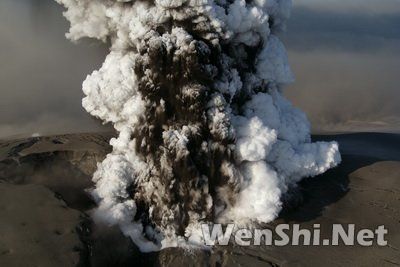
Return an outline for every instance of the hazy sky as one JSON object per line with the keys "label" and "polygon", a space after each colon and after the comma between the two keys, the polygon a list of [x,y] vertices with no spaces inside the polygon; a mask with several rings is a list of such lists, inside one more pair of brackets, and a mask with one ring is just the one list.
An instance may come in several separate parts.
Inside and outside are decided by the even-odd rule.
{"label": "hazy sky", "polygon": [[296,0],[292,15],[284,40],[289,52],[289,59],[296,76],[296,82],[286,90],[286,94],[293,102],[307,113],[313,124],[314,131],[366,131],[370,130],[385,131],[400,131],[400,107],[399,103],[400,65],[400,0]]}
{"label": "hazy sky", "polygon": [[[400,127],[399,87],[400,81],[400,0],[294,0],[294,7],[288,29],[283,38],[289,53],[289,59],[296,77],[296,82],[284,91],[294,104],[305,111],[311,120],[314,131],[363,131],[367,130],[390,131],[398,131]],[[106,47],[94,41],[88,41],[75,46],[63,37],[69,26],[61,15],[62,8],[51,0],[0,0],[0,138],[7,136],[71,132],[97,131],[104,128],[81,108],[81,84],[87,75],[100,66],[106,54]]]}
{"label": "hazy sky", "polygon": [[81,99],[84,95],[81,91],[81,84],[87,75],[100,66],[106,54],[106,49],[96,42],[75,45],[64,38],[65,33],[68,29],[68,25],[61,13],[63,9],[51,0],[0,0],[0,133],[0,137],[23,134],[70,132],[99,130],[99,123],[90,117],[81,107]]}

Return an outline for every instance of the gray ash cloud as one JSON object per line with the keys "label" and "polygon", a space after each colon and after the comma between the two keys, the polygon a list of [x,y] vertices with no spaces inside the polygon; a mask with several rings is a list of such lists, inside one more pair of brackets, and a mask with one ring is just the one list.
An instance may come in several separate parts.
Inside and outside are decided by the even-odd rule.
{"label": "gray ash cloud", "polygon": [[172,246],[196,246],[202,243],[200,224],[206,222],[236,222],[239,226],[274,220],[281,209],[283,196],[303,178],[317,175],[338,164],[340,160],[337,143],[311,143],[309,124],[304,114],[292,106],[281,94],[281,88],[293,80],[284,47],[275,33],[283,28],[290,11],[290,1],[283,0],[267,1],[196,1],[174,0],[147,1],[79,0],[57,0],[68,9],[64,14],[71,23],[70,31],[66,36],[73,40],[88,37],[111,42],[110,52],[101,68],[87,77],[83,84],[84,97],[82,105],[90,114],[113,124],[120,136],[109,141],[114,149],[99,166],[93,178],[96,186],[91,192],[99,207],[92,213],[95,219],[112,225],[117,224],[144,252]]}

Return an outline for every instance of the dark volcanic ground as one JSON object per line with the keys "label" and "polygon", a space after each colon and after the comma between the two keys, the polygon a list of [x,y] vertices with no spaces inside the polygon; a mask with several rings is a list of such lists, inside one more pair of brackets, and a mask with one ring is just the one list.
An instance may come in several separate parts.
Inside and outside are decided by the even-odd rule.
{"label": "dark volcanic ground", "polygon": [[372,133],[327,136],[314,136],[315,140],[339,140],[343,161],[339,167],[320,176],[303,181],[290,208],[286,209],[271,226],[282,222],[299,223],[304,227],[310,227],[316,223],[321,224],[322,235],[327,237],[333,223],[354,223],[360,228],[374,228],[379,225],[385,225],[389,230],[387,247],[374,247],[319,246],[311,247],[297,246],[275,247],[241,247],[215,248],[211,253],[200,251],[189,252],[178,249],[167,249],[157,253],[141,254],[129,239],[125,238],[118,229],[93,224],[87,213],[95,205],[84,190],[92,185],[91,176],[96,168],[96,163],[102,160],[110,150],[108,143],[111,134],[79,134],[0,141],[0,266],[187,266],[396,266],[400,265],[400,153],[400,135]]}

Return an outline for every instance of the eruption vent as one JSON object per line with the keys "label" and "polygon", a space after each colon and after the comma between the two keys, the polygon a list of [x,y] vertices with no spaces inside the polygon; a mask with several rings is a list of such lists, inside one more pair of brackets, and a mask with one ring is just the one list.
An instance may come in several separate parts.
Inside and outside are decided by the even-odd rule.
{"label": "eruption vent", "polygon": [[182,246],[201,243],[200,224],[206,222],[235,223],[241,226],[270,221],[276,218],[282,207],[282,197],[303,178],[317,175],[338,164],[340,160],[337,143],[311,143],[309,124],[304,114],[293,107],[281,94],[281,87],[293,80],[285,50],[276,33],[282,29],[290,11],[290,0],[88,0],[56,0],[68,9],[64,14],[72,24],[67,37],[73,40],[88,37],[111,42],[110,52],[101,68],[87,77],[83,84],[84,93],[83,106],[90,114],[113,124],[120,136],[110,141],[114,149],[99,166],[93,178],[96,184],[92,193],[98,203],[94,218],[110,224],[116,224],[145,252],[172,246]]}

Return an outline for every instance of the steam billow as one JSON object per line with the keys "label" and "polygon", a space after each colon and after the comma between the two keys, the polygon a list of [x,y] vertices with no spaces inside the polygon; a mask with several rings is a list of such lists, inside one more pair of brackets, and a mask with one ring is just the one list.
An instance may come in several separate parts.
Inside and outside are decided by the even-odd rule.
{"label": "steam billow", "polygon": [[238,226],[250,226],[271,221],[277,217],[283,206],[282,200],[301,178],[316,176],[337,165],[341,161],[337,143],[311,143],[309,124],[305,115],[294,107],[282,96],[281,87],[293,80],[285,50],[276,33],[283,29],[290,10],[290,0],[94,0],[56,0],[66,7],[65,17],[72,23],[67,37],[74,41],[84,37],[94,38],[111,43],[110,52],[101,68],[87,77],[83,84],[84,95],[83,106],[89,113],[107,123],[112,123],[118,132],[118,137],[110,140],[113,150],[99,166],[93,178],[96,186],[91,193],[99,205],[93,213],[95,220],[118,226],[144,251],[152,251],[173,246],[196,246],[202,244],[201,223],[234,223]]}

